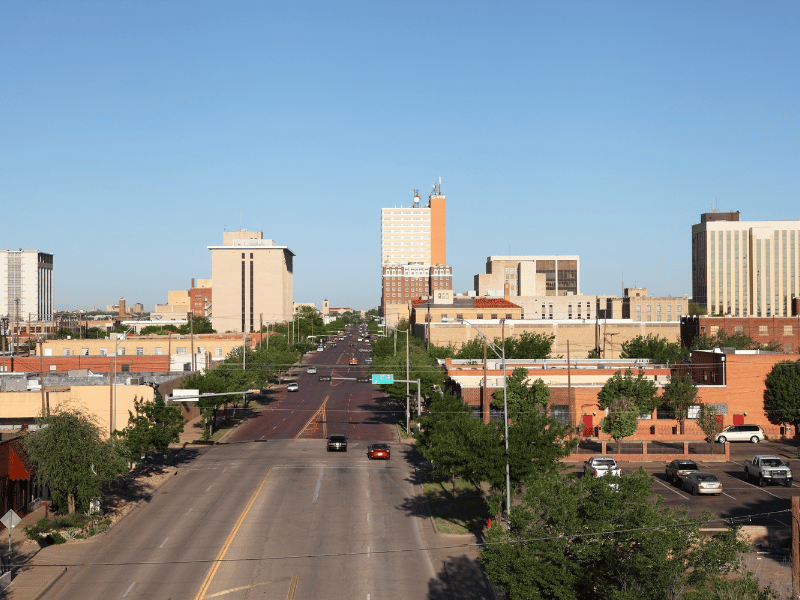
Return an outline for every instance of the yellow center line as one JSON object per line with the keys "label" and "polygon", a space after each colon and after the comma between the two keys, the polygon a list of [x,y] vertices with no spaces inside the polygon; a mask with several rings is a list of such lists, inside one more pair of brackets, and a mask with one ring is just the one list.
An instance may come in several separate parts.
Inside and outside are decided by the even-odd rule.
{"label": "yellow center line", "polygon": [[242,512],[233,529],[226,540],[222,548],[217,556],[213,565],[206,576],[202,585],[194,600],[203,600],[210,584],[220,566],[223,559],[256,499],[262,488],[266,482],[273,467],[271,467],[264,476],[245,507]]}

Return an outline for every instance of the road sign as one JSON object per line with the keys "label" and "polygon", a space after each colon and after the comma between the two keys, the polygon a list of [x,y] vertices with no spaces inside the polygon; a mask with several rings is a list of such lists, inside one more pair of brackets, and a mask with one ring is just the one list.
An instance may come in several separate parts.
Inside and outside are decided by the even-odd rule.
{"label": "road sign", "polygon": [[393,384],[394,382],[393,374],[372,374],[372,384],[376,385],[381,384]]}

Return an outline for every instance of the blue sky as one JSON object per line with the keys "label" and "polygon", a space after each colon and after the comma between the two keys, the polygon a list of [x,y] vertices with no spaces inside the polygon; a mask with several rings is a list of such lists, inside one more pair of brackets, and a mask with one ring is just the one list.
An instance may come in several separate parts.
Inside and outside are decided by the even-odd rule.
{"label": "blue sky", "polygon": [[622,284],[644,286],[657,295],[691,295],[691,228],[702,212],[740,210],[744,220],[798,220],[800,41],[800,2],[787,2],[310,2],[168,0],[56,1],[5,0],[0,15],[0,190],[2,249],[34,249],[55,254],[55,306],[59,309],[103,307],[121,297],[149,308],[167,301],[167,290],[188,288],[191,278],[211,277],[209,245],[221,244],[223,229],[256,229],[295,252],[294,300],[368,309],[380,300],[380,208],[411,204],[413,187],[425,197],[440,176],[448,207],[448,262],[453,266],[455,291],[467,291],[491,254],[579,254],[583,293],[620,294]]}

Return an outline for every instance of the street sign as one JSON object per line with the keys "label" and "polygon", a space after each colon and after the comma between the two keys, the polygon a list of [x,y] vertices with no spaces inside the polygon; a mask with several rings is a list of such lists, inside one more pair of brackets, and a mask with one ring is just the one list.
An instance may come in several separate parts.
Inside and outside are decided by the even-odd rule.
{"label": "street sign", "polygon": [[372,374],[372,384],[376,385],[381,384],[393,384],[394,382],[393,374]]}
{"label": "street sign", "polygon": [[12,510],[10,510],[0,519],[0,523],[6,526],[6,528],[10,530],[12,529],[21,522],[21,518]]}

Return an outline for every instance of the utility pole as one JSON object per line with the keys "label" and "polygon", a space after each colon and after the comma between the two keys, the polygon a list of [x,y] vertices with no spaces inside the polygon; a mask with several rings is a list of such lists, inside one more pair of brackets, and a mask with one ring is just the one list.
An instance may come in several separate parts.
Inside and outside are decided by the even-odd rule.
{"label": "utility pole", "polygon": [[484,338],[483,367],[483,376],[482,399],[482,413],[484,424],[488,424],[490,421],[490,404],[487,393],[487,342]]}
{"label": "utility pole", "polygon": [[196,371],[196,362],[194,350],[193,337],[193,312],[189,311],[190,336],[191,363],[192,372]]}
{"label": "utility pole", "polygon": [[41,402],[42,400],[42,417],[48,416],[47,412],[46,397],[44,378],[43,351],[43,343],[40,337],[39,342],[40,366]]}
{"label": "utility pole", "polygon": [[263,345],[263,313],[259,313],[259,321],[260,325],[259,329],[260,335],[260,340],[259,345]]}
{"label": "utility pole", "polygon": [[792,598],[800,598],[800,496],[795,495],[791,499],[792,540]]}

